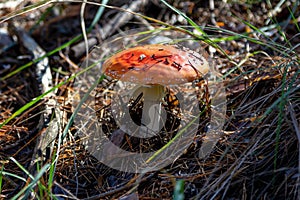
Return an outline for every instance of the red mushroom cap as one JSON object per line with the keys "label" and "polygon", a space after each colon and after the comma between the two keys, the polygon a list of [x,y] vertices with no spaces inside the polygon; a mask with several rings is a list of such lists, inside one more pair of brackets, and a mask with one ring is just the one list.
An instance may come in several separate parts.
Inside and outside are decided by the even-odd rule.
{"label": "red mushroom cap", "polygon": [[209,66],[207,60],[200,54],[184,47],[176,45],[150,44],[152,45],[137,46],[120,52],[114,55],[104,62],[102,70],[105,74],[115,79],[120,79],[123,81],[131,82],[141,84],[154,85],[152,84],[168,85],[179,84],[189,82],[202,77],[204,75],[209,71]]}

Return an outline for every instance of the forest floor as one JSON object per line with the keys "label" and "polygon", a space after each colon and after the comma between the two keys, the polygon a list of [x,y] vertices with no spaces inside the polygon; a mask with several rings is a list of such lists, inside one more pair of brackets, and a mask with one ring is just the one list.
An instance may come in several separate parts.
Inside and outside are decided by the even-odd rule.
{"label": "forest floor", "polygon": [[[134,0],[128,1],[110,0],[103,8],[100,1],[76,1],[6,0],[0,3],[0,199],[185,199],[300,199],[300,58],[300,3],[296,0],[270,1],[224,1]],[[212,73],[195,83],[171,88],[163,106],[167,114],[164,129],[159,135],[151,138],[142,138],[133,137],[121,130],[122,124],[115,123],[123,112],[115,108],[120,104],[118,98],[128,91],[127,84],[102,76],[97,64],[94,69],[92,63],[101,62],[107,57],[131,44],[135,45],[147,43],[159,35],[168,36],[173,43],[180,43],[182,38],[189,38],[191,48],[204,54],[208,60]],[[140,126],[144,98],[137,100],[133,99],[125,103],[134,122]],[[147,167],[112,149],[116,145],[133,154],[156,152],[145,160]],[[185,118],[184,105],[194,102],[201,115],[196,125]],[[107,144],[91,133],[98,126],[111,143]],[[190,90],[196,91],[197,97],[184,97],[184,104],[179,94]],[[199,156],[210,137],[214,140],[204,157]],[[189,130],[189,143],[179,142],[183,134],[180,130]],[[135,165],[140,171],[128,170]],[[95,150],[93,145],[101,145]],[[213,130],[216,135],[210,135]]]}

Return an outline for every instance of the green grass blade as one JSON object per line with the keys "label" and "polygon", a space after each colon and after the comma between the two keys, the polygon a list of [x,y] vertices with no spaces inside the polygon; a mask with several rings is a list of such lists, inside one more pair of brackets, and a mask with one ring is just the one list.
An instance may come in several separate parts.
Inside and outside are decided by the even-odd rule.
{"label": "green grass blade", "polygon": [[207,36],[206,32],[202,29],[191,19],[184,13],[172,6],[164,0],[161,0],[161,2],[162,2],[169,8],[178,14],[185,18],[190,25],[191,25],[204,36],[207,37]]}
{"label": "green grass blade", "polygon": [[43,166],[36,176],[32,178],[32,182],[27,185],[26,187],[22,188],[22,190],[13,197],[12,200],[16,200],[19,199],[20,196],[24,194],[25,195],[21,198],[23,199],[27,199],[30,194],[30,193],[33,189],[33,187],[37,184],[39,180],[48,169],[49,169],[50,165],[51,164],[45,164],[47,165]]}
{"label": "green grass blade", "polygon": [[287,7],[289,11],[292,18],[292,21],[293,23],[296,27],[298,32],[300,33],[300,28],[297,22],[297,20],[294,14],[294,12],[289,8],[291,7]]}
{"label": "green grass blade", "polygon": [[2,188],[3,174],[4,166],[2,164],[0,174],[0,196],[2,192]]}
{"label": "green grass blade", "polygon": [[95,66],[98,63],[94,63],[96,64],[92,65],[89,67],[68,78],[67,80],[63,81],[41,95],[40,95],[32,100],[28,103],[23,106],[15,112],[1,124],[0,123],[0,128],[1,128],[17,116],[21,114],[25,111],[30,108],[40,100],[46,96],[48,94],[52,92],[63,85],[72,80],[76,77],[88,70]]}
{"label": "green grass blade", "polygon": [[257,122],[261,122],[267,116],[272,112],[277,109],[280,104],[280,102],[287,98],[287,96],[293,94],[295,91],[300,90],[296,87],[292,86],[292,85],[296,80],[298,77],[300,73],[300,68],[294,75],[293,79],[292,77],[293,82],[291,82],[289,86],[290,86],[287,91],[282,94],[280,98],[279,98],[274,102],[272,104],[262,115],[260,118],[258,118]]}
{"label": "green grass blade", "polygon": [[66,136],[69,129],[78,113],[81,108],[81,107],[89,96],[92,91],[105,77],[106,76],[102,74],[100,78],[96,81],[93,84],[86,93],[81,100],[74,111],[69,119],[69,120],[66,126],[62,135],[62,140]]}
{"label": "green grass blade", "polygon": [[15,158],[11,157],[9,158],[24,172],[26,172],[24,173],[32,179],[35,178],[29,173],[30,172],[26,170]]}
{"label": "green grass blade", "polygon": [[1,24],[6,21],[7,21],[12,18],[26,13],[37,9],[45,6],[52,3],[56,2],[56,0],[42,0],[32,5],[26,6],[26,7],[19,10],[17,10],[8,14],[9,15],[6,15],[0,18],[0,24]]}
{"label": "green grass blade", "polygon": [[4,171],[0,172],[2,173],[2,176],[10,176],[18,179],[26,183],[26,179],[15,174],[8,172]]}
{"label": "green grass blade", "polygon": [[183,128],[166,144],[161,148],[154,153],[146,162],[147,163],[148,163],[160,154],[166,149],[177,139],[194,123],[195,123],[197,119],[198,120],[201,115],[207,110],[205,108],[201,113],[192,120]]}
{"label": "green grass blade", "polygon": [[177,179],[174,189],[173,200],[184,200],[184,182],[186,182],[182,179],[178,180]]}
{"label": "green grass blade", "polygon": [[35,59],[36,60],[31,61],[15,70],[12,72],[1,78],[0,77],[0,81],[2,81],[18,73],[36,63],[37,63],[46,57],[48,57],[60,51],[74,43],[78,41],[82,38],[82,35],[78,35],[80,36],[77,36],[71,40],[69,41],[57,48],[48,53],[47,53],[39,58]]}
{"label": "green grass blade", "polygon": [[276,135],[275,142],[276,140],[275,147],[274,164],[274,170],[278,169],[277,168],[277,161],[279,148],[279,144],[281,128],[283,123],[284,113],[284,109],[286,102],[287,104],[286,94],[285,96],[286,91],[285,90],[287,81],[286,83],[286,81],[288,68],[286,65],[285,68],[283,75],[282,81],[281,96],[279,106],[278,104],[279,110],[277,126],[275,130]]}
{"label": "green grass blade", "polygon": [[[227,58],[231,60],[231,59],[226,53],[220,46],[210,39],[204,30],[199,27],[201,26],[198,25],[184,13],[179,10],[175,8],[169,4],[164,0],[161,0],[166,6],[172,10],[186,19],[190,25],[198,31],[201,35],[190,32],[189,33],[196,38],[197,38],[204,41],[205,42],[210,45],[217,49],[219,49]],[[187,31],[186,29],[185,31]]]}
{"label": "green grass blade", "polygon": [[[55,168],[56,164],[55,160],[56,162],[55,156],[53,156],[52,159],[51,165],[49,170],[48,185],[48,190],[51,191],[53,186],[54,177],[55,173]],[[54,155],[56,154],[54,149],[53,154]]]}
{"label": "green grass blade", "polygon": [[100,6],[90,26],[88,29],[89,32],[93,27],[94,27],[101,17],[104,11],[105,7],[105,4],[106,6],[109,0],[102,0],[101,4],[103,5],[101,6]]}
{"label": "green grass blade", "polygon": [[[48,193],[48,195],[52,197],[53,199],[57,199],[50,191],[52,190],[48,190],[45,186],[38,182],[39,180],[45,172],[49,169],[50,165],[51,164],[47,164],[40,169],[38,168],[38,175],[37,173],[36,177],[32,176],[20,163],[12,157],[10,157],[11,160],[28,176],[29,176],[32,181],[32,182],[25,187],[15,196],[11,199],[18,199],[22,194],[26,195],[21,199],[27,199],[28,196],[35,185],[38,184],[40,193],[41,192],[44,191]],[[13,174],[9,174],[12,176],[20,179],[24,181],[24,182],[28,182],[23,178]]]}
{"label": "green grass blade", "polygon": [[[66,48],[67,47],[83,38],[83,34],[79,34],[81,35],[76,36],[69,41],[58,47],[50,52],[47,53],[39,58],[35,59],[36,60],[31,61],[15,70],[12,72],[1,78],[0,77],[0,81],[2,81],[14,75],[31,66],[37,63],[46,57],[48,57]],[[99,19],[102,15],[108,1],[109,0],[103,0],[103,4],[100,4],[100,7],[92,23],[88,29],[87,28],[87,32],[91,31]],[[43,3],[45,4],[39,3],[40,6],[42,6],[46,5],[52,2],[51,0],[50,2],[44,1],[48,3]],[[27,9],[26,12],[28,12]],[[28,9],[30,10],[29,7]],[[1,25],[1,21],[0,23]]]}

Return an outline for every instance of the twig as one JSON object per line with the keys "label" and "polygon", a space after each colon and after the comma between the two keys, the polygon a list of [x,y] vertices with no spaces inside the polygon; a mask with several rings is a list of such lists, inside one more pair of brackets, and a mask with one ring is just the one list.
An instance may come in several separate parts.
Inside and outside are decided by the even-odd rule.
{"label": "twig", "polygon": [[[43,155],[46,155],[47,150],[50,144],[50,154],[52,151],[53,141],[57,136],[59,132],[59,128],[56,124],[56,120],[52,120],[49,124],[48,129],[42,134],[38,137],[36,146],[33,155],[31,166],[34,166],[35,160],[38,155],[38,151],[42,151]],[[12,23],[10,26],[10,31],[18,37],[19,43],[32,53],[33,59],[37,59],[43,57],[46,53],[35,41],[30,35],[26,33],[23,29],[15,27]],[[36,65],[36,73],[38,81],[40,85],[40,92],[43,93],[51,89],[52,87],[52,75],[50,69],[48,57],[41,59]],[[54,96],[54,93],[50,93],[45,97],[50,99],[45,104],[44,111],[41,117],[37,126],[37,130],[40,131],[43,127],[47,125],[47,123],[50,119],[52,114],[52,110],[56,107],[56,102],[50,98]]]}
{"label": "twig", "polygon": [[[119,28],[125,24],[130,20],[134,17],[133,16],[131,13],[127,12],[119,12],[111,21],[110,19],[109,23],[104,26],[101,33],[102,37],[103,40],[112,34]],[[132,12],[136,12],[138,11],[144,6],[148,4],[148,0],[135,0],[137,1],[133,1],[130,6],[124,5],[126,6],[122,6],[122,8],[128,10]]]}
{"label": "twig", "polygon": [[[102,41],[111,35],[118,29],[129,21],[134,17],[132,13],[128,12],[120,12],[112,19],[101,29],[100,28],[101,37]],[[132,2],[130,6],[126,5],[125,5],[120,8],[133,12],[138,12],[143,6],[147,5],[149,1],[147,0],[137,0]],[[78,44],[72,47],[71,50],[74,56],[78,57],[84,54],[86,50],[85,49],[85,42],[83,41]],[[97,39],[94,37],[88,39],[89,47],[90,47],[96,44]]]}
{"label": "twig", "polygon": [[60,197],[65,197],[67,199],[74,199],[78,200],[79,199],[75,196],[67,189],[58,183],[59,182],[54,181],[54,184],[61,189],[70,196],[66,196],[56,195]]}

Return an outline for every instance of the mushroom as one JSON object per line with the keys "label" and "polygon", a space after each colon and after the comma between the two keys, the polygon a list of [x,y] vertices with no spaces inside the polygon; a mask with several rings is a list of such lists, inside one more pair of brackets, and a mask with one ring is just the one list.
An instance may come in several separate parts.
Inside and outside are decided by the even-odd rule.
{"label": "mushroom", "polygon": [[179,45],[161,44],[151,44],[130,48],[122,51],[112,56],[103,63],[102,72],[106,75],[112,78],[127,82],[135,83],[137,86],[133,92],[133,96],[137,96],[142,93],[144,98],[141,124],[153,130],[157,127],[160,121],[160,115],[162,99],[165,95],[165,87],[169,85],[176,85],[191,82],[202,77],[209,72],[209,68],[208,61],[201,54]]}

